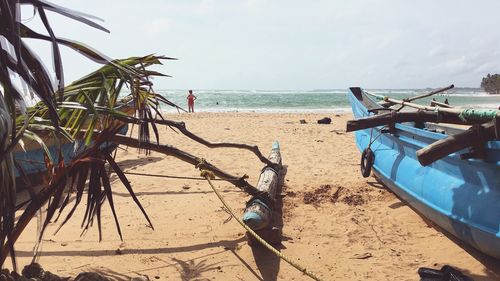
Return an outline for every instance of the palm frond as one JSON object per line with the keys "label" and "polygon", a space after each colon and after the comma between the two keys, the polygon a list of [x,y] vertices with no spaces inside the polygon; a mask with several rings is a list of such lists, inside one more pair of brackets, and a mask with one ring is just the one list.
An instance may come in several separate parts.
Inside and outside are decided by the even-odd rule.
{"label": "palm frond", "polygon": [[[125,175],[109,153],[116,147],[109,141],[130,123],[139,124],[139,143],[150,143],[153,137],[158,144],[159,136],[154,120],[163,119],[159,105],[165,104],[184,110],[152,90],[151,77],[166,75],[148,68],[174,58],[162,56],[150,55],[119,60],[112,60],[99,52],[77,41],[57,37],[45,12],[51,11],[107,32],[109,31],[94,21],[95,17],[67,9],[43,0],[0,0],[0,36],[8,44],[2,44],[0,50],[0,247],[0,268],[9,254],[15,267],[14,243],[36,213],[47,203],[47,214],[39,235],[39,242],[52,218],[58,219],[70,203],[69,198],[74,194],[76,201],[62,221],[60,227],[66,224],[82,201],[86,201],[85,217],[82,222],[83,234],[96,222],[101,240],[101,206],[107,201],[110,206],[120,239],[122,235],[114,202],[107,167],[116,174],[151,226],[151,222]],[[26,181],[26,187],[30,189],[31,199],[23,204],[25,208],[21,216],[15,221],[16,172],[19,176],[30,177],[21,163],[16,163],[13,152],[26,142],[38,147],[43,153],[43,160],[38,160],[37,167],[44,169],[45,174],[41,190],[35,194],[32,181]],[[101,68],[64,87],[63,62],[60,55],[59,45],[64,45],[97,62],[104,64]],[[55,77],[51,75],[35,52],[24,42],[24,38],[44,40],[51,44]],[[36,10],[43,24],[44,31],[38,32],[18,22],[21,17],[19,5],[30,5]],[[39,102],[28,109],[23,94],[35,97]],[[11,74],[17,74],[18,80],[29,93],[19,91]],[[76,150],[67,155],[68,145]],[[149,152],[150,146],[145,146],[145,153]]]}
{"label": "palm frond", "polygon": [[[99,221],[100,207],[105,197],[111,204],[115,215],[109,181],[103,165],[109,161],[106,155],[110,152],[97,149],[105,140],[106,132],[116,133],[116,129],[122,127],[123,123],[117,123],[115,119],[126,118],[117,108],[121,91],[126,88],[134,89],[133,84],[136,80],[142,85],[150,84],[147,77],[162,75],[157,72],[146,70],[147,66],[161,63],[160,60],[170,58],[156,56],[136,57],[125,60],[111,61],[105,56],[81,43],[56,37],[45,11],[52,11],[107,32],[105,28],[93,21],[94,17],[58,6],[43,0],[28,0],[14,1],[0,0],[0,36],[3,40],[0,49],[0,228],[0,268],[9,254],[15,263],[14,243],[35,213],[52,197],[45,226],[53,215],[59,203],[63,206],[68,204],[68,194],[63,195],[63,188],[69,180],[79,188],[81,198],[86,179],[91,179],[92,187],[95,192],[91,194],[87,225],[97,216]],[[13,153],[14,148],[26,140],[37,144],[44,151],[47,185],[26,205],[26,209],[17,222],[15,222],[16,171]],[[64,88],[64,78],[63,65],[60,55],[59,44],[65,45],[98,62],[106,64],[103,68]],[[41,60],[21,38],[41,39],[50,42],[52,47],[56,86]],[[45,29],[46,35],[37,32],[20,23],[19,5],[31,5],[38,13]],[[86,139],[86,145],[68,166],[61,152],[61,143],[72,143],[79,144]],[[33,107],[27,109],[23,94],[17,88],[15,78],[30,92],[25,94],[35,95],[40,102]],[[97,140],[91,139],[94,128],[105,134]],[[143,90],[136,92],[132,90],[130,100],[145,94]],[[146,101],[137,110],[149,110],[151,104]],[[76,133],[83,130],[87,132],[83,139],[78,139]],[[84,171],[78,165],[88,167],[87,174],[78,171]],[[24,174],[21,165],[17,165],[19,174]],[[118,223],[117,228],[121,236]]]}

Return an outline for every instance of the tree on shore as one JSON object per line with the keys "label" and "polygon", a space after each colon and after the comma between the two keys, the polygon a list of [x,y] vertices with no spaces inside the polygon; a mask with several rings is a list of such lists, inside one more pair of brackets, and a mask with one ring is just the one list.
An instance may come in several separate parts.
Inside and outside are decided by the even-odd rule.
{"label": "tree on shore", "polygon": [[[152,224],[124,173],[112,155],[113,150],[120,144],[139,149],[141,153],[158,152],[192,164],[198,169],[208,171],[252,195],[259,191],[246,180],[246,176],[238,177],[225,172],[201,158],[169,145],[160,144],[157,125],[167,126],[193,140],[211,148],[226,147],[245,149],[251,151],[263,162],[268,165],[272,164],[255,146],[231,143],[211,143],[188,130],[185,123],[164,119],[159,104],[173,106],[182,110],[164,97],[154,92],[151,78],[165,75],[148,68],[171,58],[153,55],[117,60],[113,60],[83,44],[67,39],[56,37],[45,11],[56,13],[104,31],[108,30],[93,21],[94,17],[39,0],[0,0],[0,84],[0,268],[4,267],[6,259],[10,256],[13,269],[17,271],[14,244],[40,209],[45,209],[43,222],[38,230],[35,254],[47,226],[65,210],[59,229],[72,217],[76,208],[83,205],[85,209],[82,225],[82,235],[95,223],[101,236],[101,208],[105,202],[109,204],[120,239],[122,238],[120,227],[113,200],[113,187],[109,180],[110,173],[115,173],[152,228]],[[62,59],[59,50],[60,45],[66,46],[103,66],[99,69],[69,84],[65,84]],[[37,39],[51,43],[55,77],[45,67],[39,56],[26,44],[25,39]],[[40,33],[23,24],[20,6],[35,9],[45,28]],[[21,189],[29,190],[30,197],[27,201],[17,202],[17,191]],[[124,134],[128,127],[138,126],[137,136]],[[35,161],[29,157],[37,155],[38,151],[43,152],[43,160]],[[34,106],[29,106],[27,100],[37,101]],[[30,172],[28,168],[35,165],[36,169]]]}
{"label": "tree on shore", "polygon": [[487,93],[492,94],[500,94],[500,74],[493,74],[495,75],[488,74],[487,76],[482,78],[481,86]]}

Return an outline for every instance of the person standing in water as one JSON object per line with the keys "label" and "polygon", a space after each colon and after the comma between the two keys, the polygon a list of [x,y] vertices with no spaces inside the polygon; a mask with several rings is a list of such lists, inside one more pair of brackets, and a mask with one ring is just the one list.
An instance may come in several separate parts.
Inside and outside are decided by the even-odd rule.
{"label": "person standing in water", "polygon": [[194,102],[197,98],[197,97],[193,95],[192,90],[189,90],[189,93],[187,97],[188,103],[188,110],[189,112],[193,112],[194,114]]}

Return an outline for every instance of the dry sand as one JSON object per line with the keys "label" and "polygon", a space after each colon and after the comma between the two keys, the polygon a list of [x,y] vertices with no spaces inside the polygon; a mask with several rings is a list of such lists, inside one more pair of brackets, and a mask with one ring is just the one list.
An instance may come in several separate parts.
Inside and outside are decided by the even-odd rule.
{"label": "dry sand", "polygon": [[[354,144],[354,135],[343,133],[348,116],[336,116],[332,114],[250,113],[197,113],[167,116],[176,120],[185,120],[189,129],[211,141],[228,141],[258,145],[265,154],[269,153],[273,140],[280,140],[283,163],[287,168],[284,192],[284,242],[281,250],[326,280],[418,280],[417,269],[424,266],[438,268],[445,264],[455,266],[477,280],[500,280],[500,263],[452,240],[421,217],[373,178],[362,178],[358,166],[360,155]],[[83,205],[67,225],[55,236],[51,235],[58,223],[50,226],[43,244],[43,253],[39,261],[46,269],[61,275],[70,275],[87,270],[96,270],[116,279],[128,279],[138,275],[148,275],[151,280],[308,280],[305,276],[267,251],[249,247],[242,228],[235,220],[227,221],[229,215],[221,208],[221,203],[206,182],[128,175],[138,196],[153,221],[155,230],[146,227],[146,222],[120,183],[113,176],[116,205],[124,236],[123,243],[118,237],[109,207],[104,207],[103,224],[104,240],[99,243],[97,229],[93,227],[85,236],[80,237],[80,221],[83,217]],[[161,128],[161,142],[171,144],[199,156],[235,175],[249,174],[251,183],[256,183],[263,164],[250,152],[236,149],[209,149],[165,128]],[[195,168],[176,159],[153,153],[149,156],[138,155],[136,149],[118,150],[118,163],[127,171],[168,175],[199,176]],[[240,215],[249,197],[228,183],[217,181],[217,185],[229,203]],[[35,237],[35,221],[17,244],[20,265],[29,263]],[[315,121],[325,116],[333,117],[333,125],[318,125]],[[299,119],[305,119],[308,124],[299,124]],[[333,195],[340,188],[337,198]]]}

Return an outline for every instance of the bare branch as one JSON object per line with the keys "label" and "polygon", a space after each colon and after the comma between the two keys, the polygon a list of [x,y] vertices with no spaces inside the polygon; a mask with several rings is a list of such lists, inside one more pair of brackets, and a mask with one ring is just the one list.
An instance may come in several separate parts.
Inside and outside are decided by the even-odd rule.
{"label": "bare branch", "polygon": [[[237,143],[226,143],[228,142],[214,143],[210,142],[195,134],[188,130],[184,122],[178,122],[170,120],[140,120],[136,119],[135,121],[138,123],[142,122],[146,122],[169,126],[177,129],[183,134],[189,138],[210,148],[236,148],[248,150],[254,153],[258,157],[260,161],[269,166],[274,166],[274,164],[262,154],[258,147],[250,145]],[[121,121],[131,122],[130,118],[125,119]]]}
{"label": "bare branch", "polygon": [[121,135],[115,135],[110,137],[110,141],[131,147],[138,148],[144,148],[178,158],[178,159],[193,165],[200,169],[205,169],[213,172],[216,176],[221,178],[244,190],[253,196],[259,192],[256,188],[246,181],[246,176],[241,177],[237,177],[230,174],[205,161],[204,159],[200,158],[174,147],[169,145],[165,145],[142,142],[136,139]]}

